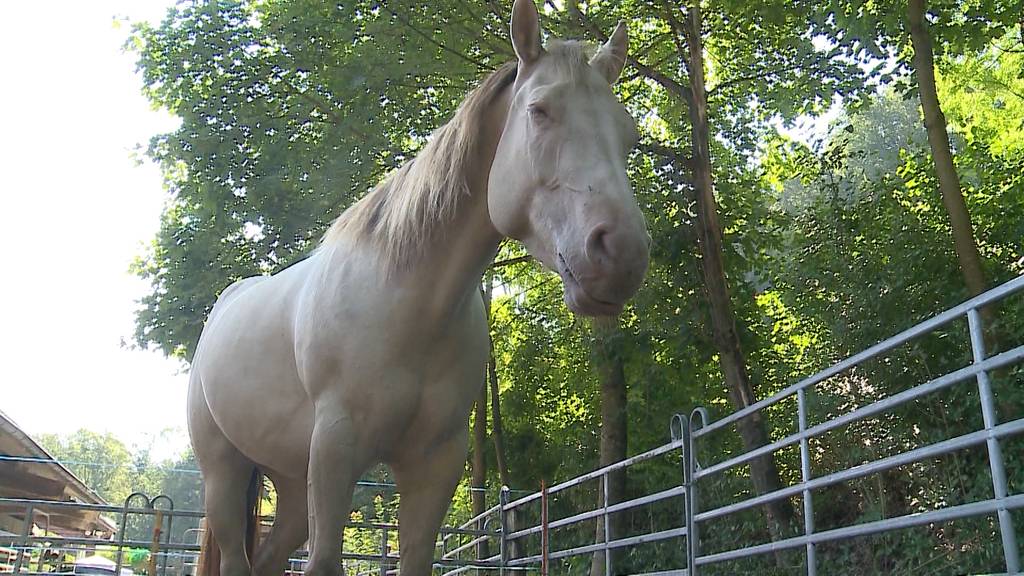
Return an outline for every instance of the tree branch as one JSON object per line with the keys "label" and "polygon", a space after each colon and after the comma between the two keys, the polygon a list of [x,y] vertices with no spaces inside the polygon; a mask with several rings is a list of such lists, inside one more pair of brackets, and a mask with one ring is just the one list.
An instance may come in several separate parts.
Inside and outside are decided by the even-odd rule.
{"label": "tree branch", "polygon": [[778,74],[795,70],[802,68],[803,64],[798,63],[771,70],[761,71],[760,73],[748,75],[730,79],[722,82],[709,89],[708,94],[709,98],[720,90],[729,87],[744,83],[762,79],[770,75]]}
{"label": "tree branch", "polygon": [[438,41],[415,26],[407,19],[394,10],[389,12],[404,24],[413,32],[430,43],[439,48],[460,58],[461,59],[474,65],[480,70],[493,71],[494,67],[487,64],[462,53]]}
{"label": "tree branch", "polygon": [[665,12],[665,16],[673,32],[672,37],[678,53],[680,57],[680,61],[685,69],[687,76],[690,74],[688,62],[685,56],[688,52],[682,41],[685,35],[681,24],[675,17],[672,6],[664,0],[662,0],[662,5]]}
{"label": "tree branch", "polygon": [[671,161],[674,163],[678,163],[688,170],[693,170],[693,163],[692,159],[684,155],[681,151],[661,143],[653,141],[641,142],[637,145],[638,149],[646,153],[655,155]]}
{"label": "tree branch", "polygon": [[303,91],[292,85],[290,82],[282,81],[279,84],[285,87],[288,91],[302,99],[329,118],[335,126],[348,130],[353,134],[363,140],[368,140],[369,138],[365,133],[354,127],[352,122],[345,122],[344,120],[333,107],[325,103],[311,94],[309,89]]}
{"label": "tree branch", "polygon": [[308,93],[310,90],[301,90],[287,82],[281,83],[290,90],[294,94],[313,106],[314,108],[331,118],[335,125],[339,126],[343,126],[343,119],[332,106],[329,106],[314,96]]}
{"label": "tree branch", "polygon": [[[472,17],[459,21],[465,23],[462,27],[470,37],[477,37],[480,49],[485,45],[492,53],[492,57],[500,54],[504,62],[515,54],[505,36],[498,37],[487,25],[487,14],[478,14],[473,11],[473,3],[466,0],[460,0],[460,6]],[[499,28],[507,23],[503,16],[494,12],[493,7],[488,3],[491,9],[491,13],[496,15],[499,23]]]}
{"label": "tree branch", "polygon": [[[647,77],[659,84],[671,94],[679,99],[689,107],[691,103],[691,96],[688,89],[678,81],[655,69],[641,62],[634,57],[627,54],[626,63],[638,70],[642,75]],[[588,32],[598,38],[602,43],[607,41],[607,36],[591,23],[579,8],[576,0],[571,0],[567,5],[567,9],[580,23]],[[685,56],[681,55],[683,61],[686,62]]]}
{"label": "tree branch", "polygon": [[[636,79],[645,76],[643,73],[638,70],[630,74],[621,77],[619,83],[625,83]],[[665,56],[652,64],[651,66],[656,69],[662,65],[675,55],[670,53]]]}
{"label": "tree branch", "polygon": [[490,267],[491,269],[495,269],[512,265],[529,261],[534,257],[528,254],[521,256],[498,261],[492,263]]}
{"label": "tree branch", "polygon": [[993,76],[992,78],[980,80],[984,84],[1000,88],[1014,96],[1023,100],[1024,100],[1024,94],[1017,92],[1012,86]]}

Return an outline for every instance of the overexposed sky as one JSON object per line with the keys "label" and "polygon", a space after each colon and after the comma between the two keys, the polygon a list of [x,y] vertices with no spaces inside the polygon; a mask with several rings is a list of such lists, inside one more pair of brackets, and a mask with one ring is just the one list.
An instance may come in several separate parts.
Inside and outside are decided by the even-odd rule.
{"label": "overexposed sky", "polygon": [[134,58],[120,49],[131,27],[114,27],[114,17],[157,22],[163,17],[172,0],[65,0],[53,2],[6,2],[0,14],[0,115],[0,241],[3,247],[0,267],[0,409],[31,434],[68,433],[81,428],[112,432],[129,444],[145,444],[168,428],[178,429],[156,445],[158,455],[170,455],[186,447],[184,401],[187,379],[182,366],[154,352],[134,351],[121,345],[132,337],[134,302],[146,292],[146,284],[128,273],[129,264],[156,233],[165,196],[158,168],[150,164],[137,165],[132,152],[153,135],[173,129],[178,123],[166,113],[152,110],[140,91],[141,80],[134,71]]}

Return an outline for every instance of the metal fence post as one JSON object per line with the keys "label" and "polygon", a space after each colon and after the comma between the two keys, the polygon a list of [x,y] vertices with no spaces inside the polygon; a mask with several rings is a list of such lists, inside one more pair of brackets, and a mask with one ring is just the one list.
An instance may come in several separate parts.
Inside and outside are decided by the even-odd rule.
{"label": "metal fence post", "polygon": [[[1015,574],[1021,571],[1019,553],[1011,512],[1004,507],[1000,507],[997,512],[1006,567],[1009,574]],[[998,438],[990,435],[986,441],[993,486],[994,495],[997,500],[1005,499],[1008,493],[1004,462]],[[986,431],[990,431],[999,423],[988,373],[984,370],[977,372],[977,381],[984,425]],[[967,311],[974,363],[980,363],[985,360],[986,354],[983,336],[983,327],[979,312],[975,307]]]}
{"label": "metal fence post", "polygon": [[17,575],[21,574],[22,567],[24,563],[24,559],[28,551],[28,545],[33,523],[34,515],[34,507],[30,504],[26,506],[26,514],[20,539],[13,573]]}
{"label": "metal fence post", "polygon": [[[798,391],[798,426],[800,435],[801,473],[802,482],[806,485],[811,480],[809,445],[808,439],[804,435],[807,428],[807,414],[805,390],[801,387]],[[814,524],[812,494],[810,489],[804,488],[802,492],[803,497],[804,529],[805,535],[809,536],[814,533]],[[816,576],[816,554],[814,542],[807,542],[806,547],[807,576]]]}
{"label": "metal fence post", "polygon": [[141,497],[144,501],[146,508],[152,508],[152,503],[148,496],[141,492],[133,492],[125,498],[122,509],[122,513],[117,546],[115,574],[119,576],[123,565],[123,560],[124,542],[126,537],[127,521],[129,508],[131,500],[136,497]]}
{"label": "metal fence post", "polygon": [[549,576],[548,571],[549,551],[550,545],[549,541],[548,522],[548,500],[546,482],[542,479],[540,492],[541,498],[541,565],[540,572],[541,576]]}
{"label": "metal fence post", "polygon": [[688,546],[688,576],[697,576],[698,570],[696,559],[700,552],[699,531],[695,518],[698,508],[698,490],[695,475],[699,467],[696,451],[696,440],[694,432],[708,424],[710,420],[707,410],[702,407],[696,407],[691,413],[686,430],[686,444],[687,456],[685,460],[687,484],[687,524]]}
{"label": "metal fence post", "polygon": [[[167,524],[165,544],[169,545],[173,544],[172,540],[173,534],[172,535],[173,519],[174,503],[172,498],[164,494],[160,494],[152,499],[151,504],[155,510],[158,501],[167,501],[167,506],[166,511],[171,512],[166,516],[167,520]],[[166,576],[167,572],[167,568],[169,551],[164,551],[161,566],[161,575]],[[159,519],[161,515],[157,515],[156,518]]]}
{"label": "metal fence post", "polygon": [[132,495],[131,495],[125,499],[121,515],[121,520],[119,524],[118,532],[116,562],[115,571],[115,575],[119,576],[120,574],[123,563],[123,546],[125,535],[127,520],[129,500],[131,499]]}
{"label": "metal fence post", "polygon": [[603,523],[605,574],[607,576],[612,576],[612,559],[611,550],[609,543],[611,539],[610,530],[610,519],[608,511],[609,501],[609,475],[606,471],[601,477],[602,489],[603,515],[602,513]]}
{"label": "metal fence post", "polygon": [[156,576],[157,558],[160,553],[160,542],[162,534],[163,516],[163,511],[159,509],[155,509],[155,513],[150,550],[150,557],[148,563],[148,574]]}
{"label": "metal fence post", "polygon": [[510,490],[508,486],[502,486],[499,495],[500,526],[499,543],[499,576],[504,576],[506,573],[506,564],[508,560],[508,542],[507,538],[508,532],[508,520],[506,507],[509,501]]}
{"label": "metal fence post", "polygon": [[684,489],[683,498],[683,522],[686,529],[684,549],[688,570],[692,570],[691,553],[691,532],[692,518],[689,513],[690,505],[688,461],[689,463],[689,422],[687,416],[683,414],[674,414],[670,422],[670,436],[673,443],[681,442],[680,452],[681,458],[680,467],[681,477],[681,485]]}
{"label": "metal fence post", "polygon": [[381,560],[379,572],[380,576],[387,576],[388,562],[388,530],[386,526],[381,529],[381,541],[380,546]]}

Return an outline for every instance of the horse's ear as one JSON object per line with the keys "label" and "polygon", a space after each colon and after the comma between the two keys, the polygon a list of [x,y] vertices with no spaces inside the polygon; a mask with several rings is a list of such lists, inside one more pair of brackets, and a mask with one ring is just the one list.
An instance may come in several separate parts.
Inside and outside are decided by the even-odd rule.
{"label": "horse's ear", "polygon": [[590,65],[603,75],[610,84],[614,84],[618,79],[625,65],[628,47],[628,34],[626,24],[620,21],[608,41],[604,44],[600,48],[591,60]]}
{"label": "horse's ear", "polygon": [[539,15],[534,0],[515,0],[513,7],[510,27],[513,47],[521,65],[529,65],[536,61],[543,52],[541,45]]}

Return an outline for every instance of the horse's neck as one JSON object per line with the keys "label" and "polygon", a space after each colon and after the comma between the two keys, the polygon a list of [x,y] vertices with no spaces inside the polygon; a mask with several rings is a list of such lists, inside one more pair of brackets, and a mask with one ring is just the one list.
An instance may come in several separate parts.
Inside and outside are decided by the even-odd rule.
{"label": "horse's neck", "polygon": [[482,274],[493,259],[503,237],[493,226],[488,212],[487,187],[490,170],[506,119],[509,103],[511,88],[506,88],[490,105],[479,128],[475,157],[466,163],[468,173],[464,175],[470,192],[460,199],[451,222],[446,224],[443,231],[433,235],[424,247],[421,259],[410,267],[409,272],[422,287],[428,299],[424,304],[442,317],[447,316],[466,302],[467,298],[476,298]]}

